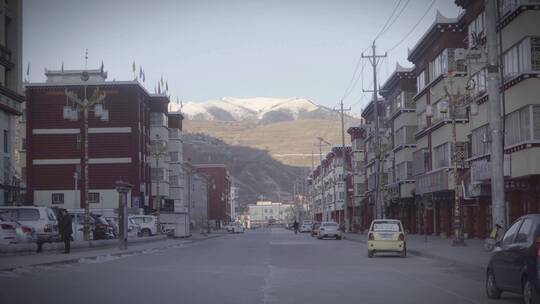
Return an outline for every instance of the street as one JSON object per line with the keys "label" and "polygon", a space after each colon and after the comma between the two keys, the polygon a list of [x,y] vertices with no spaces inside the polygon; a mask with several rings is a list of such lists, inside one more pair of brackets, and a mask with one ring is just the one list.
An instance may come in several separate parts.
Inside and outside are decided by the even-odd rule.
{"label": "street", "polygon": [[515,295],[503,294],[503,300],[488,301],[485,295],[483,274],[476,270],[461,268],[426,258],[411,256],[404,258],[388,255],[367,259],[365,244],[346,240],[318,240],[306,234],[298,234],[279,228],[248,231],[243,234],[228,235],[204,241],[161,249],[148,250],[140,254],[117,257],[104,256],[95,260],[82,260],[74,264],[25,268],[0,273],[0,302],[5,303],[242,303],[482,303],[520,303],[521,299]]}

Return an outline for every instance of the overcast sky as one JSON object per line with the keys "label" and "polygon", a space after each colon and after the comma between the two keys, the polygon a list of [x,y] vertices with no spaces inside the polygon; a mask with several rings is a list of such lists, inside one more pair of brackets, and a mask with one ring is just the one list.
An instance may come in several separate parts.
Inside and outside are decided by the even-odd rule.
{"label": "overcast sky", "polygon": [[[304,97],[333,108],[345,92],[361,52],[369,46],[400,1],[395,15],[401,14],[392,25],[377,41],[378,50],[382,53],[400,40],[417,22],[431,4],[432,0],[216,0],[154,0],[24,0],[23,32],[24,72],[30,62],[30,82],[44,81],[43,68],[59,69],[63,61],[65,69],[79,69],[84,67],[84,49],[89,49],[88,68],[99,68],[102,60],[111,80],[133,80],[132,62],[142,66],[146,76],[145,85],[151,92],[161,75],[168,81],[170,96],[187,101],[202,101],[226,96],[241,97]],[[436,10],[449,17],[456,17],[460,11],[453,0],[437,0],[425,18],[408,38],[387,57],[380,67],[380,79],[384,81],[394,68],[397,61],[408,67],[407,52],[434,21]],[[362,78],[345,99],[345,105],[352,105],[357,112],[367,101],[367,96],[362,98]],[[364,87],[371,85],[371,68],[367,64],[364,69]]]}

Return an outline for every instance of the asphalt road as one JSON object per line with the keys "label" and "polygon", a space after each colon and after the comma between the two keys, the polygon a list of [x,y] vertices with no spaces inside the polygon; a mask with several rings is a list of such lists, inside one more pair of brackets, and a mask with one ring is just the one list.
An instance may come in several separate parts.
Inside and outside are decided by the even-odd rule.
{"label": "asphalt road", "polygon": [[353,241],[318,240],[306,234],[297,235],[284,229],[272,229],[227,236],[161,250],[149,250],[140,254],[117,257],[104,256],[94,260],[83,260],[73,264],[23,269],[12,272],[0,273],[0,303],[90,303],[94,304],[117,303],[228,303],[240,304],[265,303],[323,303],[327,304],[354,303],[520,303],[521,298],[505,293],[503,300],[489,301],[485,298],[483,274],[476,270],[461,268],[425,258],[411,256],[404,258],[390,255],[368,259],[365,245]]}

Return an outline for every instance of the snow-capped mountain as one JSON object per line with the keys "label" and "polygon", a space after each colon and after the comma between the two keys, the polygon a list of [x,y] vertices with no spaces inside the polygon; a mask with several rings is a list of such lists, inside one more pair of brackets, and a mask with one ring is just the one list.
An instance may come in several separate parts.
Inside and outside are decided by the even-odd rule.
{"label": "snow-capped mountain", "polygon": [[[334,118],[337,113],[323,106],[318,105],[308,99],[300,98],[268,98],[264,97],[246,98],[225,97],[221,99],[202,102],[187,102],[183,104],[182,111],[187,118],[195,120],[237,121],[244,120],[248,120],[259,121],[263,123],[271,123],[275,122],[297,120],[303,118]],[[175,104],[171,111],[179,110],[179,106]]]}

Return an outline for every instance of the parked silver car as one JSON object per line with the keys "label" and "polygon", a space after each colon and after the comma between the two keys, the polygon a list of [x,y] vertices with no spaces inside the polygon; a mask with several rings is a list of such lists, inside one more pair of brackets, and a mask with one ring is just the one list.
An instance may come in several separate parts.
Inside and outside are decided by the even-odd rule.
{"label": "parked silver car", "polygon": [[29,206],[0,206],[0,212],[12,221],[20,223],[22,225],[33,228],[36,234],[38,243],[51,242],[55,242],[60,240],[57,218],[53,210],[49,207]]}

